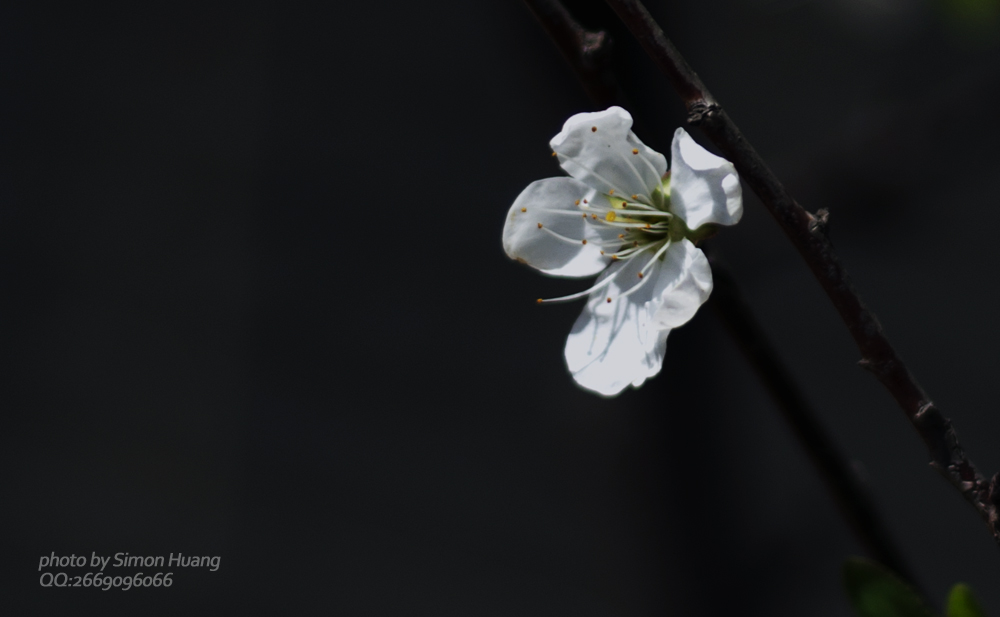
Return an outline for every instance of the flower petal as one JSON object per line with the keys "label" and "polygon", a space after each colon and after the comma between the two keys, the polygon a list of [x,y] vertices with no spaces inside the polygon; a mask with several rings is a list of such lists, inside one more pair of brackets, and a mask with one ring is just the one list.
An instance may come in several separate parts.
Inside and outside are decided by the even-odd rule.
{"label": "flower petal", "polygon": [[738,175],[732,163],[707,151],[694,141],[683,128],[678,128],[675,133],[671,150],[672,163],[671,180],[671,211],[683,219],[689,228],[694,230],[706,223],[729,225],[737,223],[742,215],[742,193]]}
{"label": "flower petal", "polygon": [[662,259],[654,260],[651,268],[639,279],[638,274],[655,256],[654,247],[629,261],[613,263],[599,279],[599,283],[612,276],[613,281],[593,293],[569,335],[564,353],[568,367],[578,385],[606,396],[616,395],[630,384],[637,387],[661,370],[666,348],[666,340],[670,330],[688,322],[712,290],[711,270],[703,253],[688,240],[683,239],[669,246]]}
{"label": "flower petal", "polygon": [[572,277],[591,276],[601,271],[610,263],[610,259],[601,254],[601,243],[617,238],[618,229],[601,224],[601,219],[595,220],[581,209],[585,201],[594,202],[595,191],[583,183],[569,177],[560,177],[540,180],[532,183],[518,197],[510,209],[503,231],[503,247],[508,256],[550,275]]}
{"label": "flower petal", "polygon": [[574,379],[580,386],[606,396],[617,395],[630,384],[637,387],[660,371],[665,353],[668,330],[659,330],[649,327],[649,314],[640,303],[629,301],[631,297],[615,304],[609,315],[595,310],[593,304],[589,303],[574,325],[565,345],[565,359]]}
{"label": "flower petal", "polygon": [[703,252],[686,238],[672,245],[666,254],[656,280],[653,296],[660,301],[653,312],[652,319],[654,327],[666,329],[676,328],[688,322],[710,295],[713,288],[713,281],[710,265]]}
{"label": "flower petal", "polygon": [[631,132],[632,118],[627,111],[619,107],[612,107],[602,112],[576,114],[567,120],[562,131],[551,140],[550,146],[557,155],[561,166],[573,177],[605,194],[613,190],[616,195],[628,200],[632,194],[649,198],[667,169],[666,160],[663,155],[647,147]]}

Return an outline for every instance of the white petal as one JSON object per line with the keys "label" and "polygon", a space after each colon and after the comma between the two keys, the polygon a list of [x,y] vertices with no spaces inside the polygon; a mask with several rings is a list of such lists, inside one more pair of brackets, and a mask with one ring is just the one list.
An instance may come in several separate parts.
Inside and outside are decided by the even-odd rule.
{"label": "white petal", "polygon": [[615,195],[628,200],[633,194],[649,198],[667,169],[666,160],[663,155],[647,147],[631,132],[632,117],[620,107],[612,107],[602,112],[576,114],[567,120],[561,132],[551,140],[550,146],[558,156],[560,164],[570,175],[605,194],[614,190]]}
{"label": "white petal", "polygon": [[630,384],[637,387],[660,371],[665,353],[668,330],[659,330],[649,327],[649,314],[641,305],[626,299],[616,304],[610,314],[595,311],[589,303],[575,323],[567,341],[565,352],[567,365],[575,381],[583,387],[606,396],[616,395]]}
{"label": "white petal", "polygon": [[[661,260],[657,258],[641,280],[638,273],[656,253],[653,248],[628,261],[614,263],[597,281],[614,278],[606,287],[594,292],[569,335],[564,353],[568,368],[579,385],[606,396],[616,395],[630,384],[637,387],[661,370],[666,348],[666,340],[670,330],[688,322],[712,290],[711,272],[705,255],[689,241],[684,239],[671,245]],[[620,294],[634,290],[623,299]],[[632,289],[642,282],[640,289]]]}
{"label": "white petal", "polygon": [[732,163],[707,151],[694,141],[682,128],[677,128],[671,147],[672,166],[671,179],[671,210],[685,221],[688,227],[693,230],[706,223],[729,225],[737,223],[742,215],[742,193],[738,175]]}
{"label": "white petal", "polygon": [[549,275],[572,277],[592,276],[603,270],[610,262],[609,258],[601,255],[601,242],[615,239],[620,230],[602,224],[588,216],[581,208],[585,201],[593,203],[596,192],[583,183],[568,177],[542,179],[532,183],[519,195],[510,209],[503,231],[503,244],[505,252],[512,258],[527,264]]}
{"label": "white petal", "polygon": [[654,327],[666,329],[676,328],[688,322],[708,298],[713,288],[713,283],[710,265],[703,252],[685,238],[669,247],[656,280],[653,296],[659,300],[652,317]]}

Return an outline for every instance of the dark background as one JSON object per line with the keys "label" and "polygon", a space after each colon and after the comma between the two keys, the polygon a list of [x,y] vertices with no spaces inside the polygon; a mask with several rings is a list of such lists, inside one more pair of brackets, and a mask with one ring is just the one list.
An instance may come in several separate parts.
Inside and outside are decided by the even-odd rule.
{"label": "dark background", "polygon": [[[775,409],[710,309],[671,335],[663,374],[642,388],[607,401],[577,389],[562,365],[562,343],[581,305],[537,308],[534,298],[574,292],[587,283],[546,279],[504,257],[499,240],[506,209],[528,182],[560,173],[546,145],[570,114],[593,109],[553,45],[520,1],[132,4],[103,7],[40,3],[0,6],[0,523],[0,610],[11,615],[616,615],[848,615],[838,566],[859,549]],[[916,375],[957,427],[970,455],[988,474],[1000,469],[1000,418],[995,410],[998,284],[1000,69],[996,20],[962,17],[950,4],[902,0],[663,0],[649,7],[746,134],[804,206],[830,208],[833,238],[859,287]],[[843,450],[861,466],[906,557],[937,602],[956,581],[971,582],[991,614],[1000,614],[1000,554],[973,510],[929,466],[918,437],[884,390],[855,364],[859,354],[820,289],[761,205],[747,191],[745,220],[714,241],[716,254],[731,265],[751,305]],[[221,555],[219,571],[177,570],[170,589],[41,589],[37,559],[52,554]],[[602,4],[570,3],[587,27],[609,29],[616,40],[615,67],[633,102],[640,139],[664,152],[684,113],[674,94]]]}

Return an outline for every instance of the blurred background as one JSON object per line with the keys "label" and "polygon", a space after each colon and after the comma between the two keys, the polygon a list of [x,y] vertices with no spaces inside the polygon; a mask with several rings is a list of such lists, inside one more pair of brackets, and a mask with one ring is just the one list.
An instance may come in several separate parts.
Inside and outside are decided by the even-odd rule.
{"label": "blurred background", "polygon": [[[546,145],[571,114],[594,109],[553,44],[521,1],[430,3],[173,3],[0,5],[0,547],[0,603],[7,614],[492,615],[849,615],[838,572],[844,558],[861,552],[774,406],[710,309],[671,335],[662,375],[608,401],[577,389],[563,366],[562,343],[582,305],[535,306],[534,298],[578,291],[586,282],[547,279],[505,257],[499,237],[510,202],[532,180],[561,174]],[[995,0],[650,0],[648,8],[802,205],[831,210],[831,233],[848,270],[916,376],[955,425],[971,458],[988,474],[1000,469],[1000,417],[994,408],[1000,328],[997,321],[1000,149],[1000,4]],[[715,256],[729,264],[755,313],[843,451],[862,469],[904,555],[936,602],[955,581],[970,582],[990,614],[1000,615],[1000,554],[974,510],[931,468],[916,433],[882,387],[855,363],[860,355],[816,282],[765,210],[747,190],[745,220],[713,241]],[[38,557],[51,554],[220,555],[220,570],[177,570],[170,589],[49,589],[39,586]],[[602,2],[566,2],[585,27],[608,30],[641,140],[663,152],[685,115],[675,95]]]}

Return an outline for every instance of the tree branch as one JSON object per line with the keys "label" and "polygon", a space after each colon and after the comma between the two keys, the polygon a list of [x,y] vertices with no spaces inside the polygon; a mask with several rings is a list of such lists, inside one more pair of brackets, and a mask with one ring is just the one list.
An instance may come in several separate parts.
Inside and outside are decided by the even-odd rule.
{"label": "tree branch", "polygon": [[[717,263],[713,263],[714,289],[711,302],[775,402],[827,486],[832,492],[842,514],[859,541],[872,557],[893,571],[916,588],[916,581],[901,556],[861,480],[840,453],[817,419],[801,390],[785,367],[744,301],[732,276]],[[588,92],[593,92],[592,76],[599,71],[607,91],[617,93],[620,101],[621,91],[610,68],[610,57],[606,54],[600,57],[605,67],[595,66],[583,71],[572,59],[585,55],[583,39],[579,34],[583,30],[557,0],[525,0],[559,48]],[[614,103],[616,97],[602,99],[590,94],[595,103],[603,105]]]}
{"label": "tree branch", "polygon": [[998,508],[1000,501],[1000,473],[988,482],[968,458],[960,446],[950,420],[937,409],[890,344],[874,314],[865,306],[835,252],[826,232],[828,213],[822,209],[814,216],[796,203],[728,116],[638,0],[606,0],[673,85],[687,107],[689,123],[699,127],[734,165],[742,177],[769,210],[803,257],[844,321],[862,354],[861,366],[872,372],[893,396],[920,435],[929,450],[931,463],[976,509],[987,524],[995,540],[1000,543]]}
{"label": "tree branch", "polygon": [[776,403],[783,416],[832,493],[843,516],[869,554],[916,589],[917,583],[894,543],[887,527],[881,519],[866,487],[822,427],[803,393],[781,360],[743,298],[732,274],[713,258],[712,265],[714,287],[710,302],[760,379]]}
{"label": "tree branch", "polygon": [[611,43],[606,33],[602,31],[589,32],[577,23],[558,0],[524,0],[554,42],[578,78],[589,97],[599,106],[610,106],[618,97],[618,89],[609,63]]}

